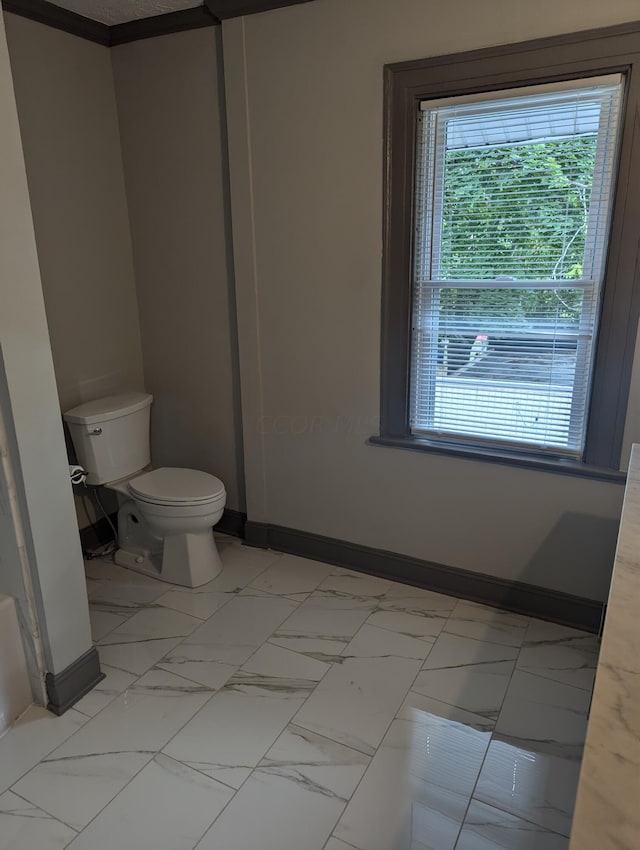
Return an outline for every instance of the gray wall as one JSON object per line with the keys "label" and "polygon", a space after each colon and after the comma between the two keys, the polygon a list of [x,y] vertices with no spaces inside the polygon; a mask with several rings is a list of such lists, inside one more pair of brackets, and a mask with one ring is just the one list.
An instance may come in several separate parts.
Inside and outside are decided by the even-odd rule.
{"label": "gray wall", "polygon": [[31,615],[25,606],[26,595],[21,595],[15,547],[23,546],[32,598],[36,608],[45,669],[59,673],[92,646],[83,564],[78,540],[43,299],[24,162],[3,21],[0,14],[0,186],[0,338],[0,405],[9,463],[3,462],[2,474],[6,506],[20,515],[20,527],[0,544],[0,558],[9,551],[11,558],[2,560],[0,591],[4,586],[17,593],[26,624]]}
{"label": "gray wall", "polygon": [[[6,14],[5,19],[46,310],[61,411],[87,400],[123,391],[143,388],[142,360],[137,303],[115,98],[109,49],[16,15]],[[79,527],[85,527],[95,512],[77,487],[75,500]],[[107,498],[110,510],[116,502]]]}
{"label": "gray wall", "polygon": [[132,256],[115,98],[109,49],[21,17],[6,14],[6,27],[50,335],[61,410],[102,395],[143,387],[142,360]]}
{"label": "gray wall", "polygon": [[228,242],[229,215],[225,200],[226,173],[223,164],[223,135],[219,91],[219,30],[209,28],[126,44],[112,49],[112,56],[133,247],[146,385],[156,398],[152,419],[152,455],[156,465],[194,466],[219,476],[226,484],[229,508],[244,509],[239,441],[239,401],[234,395],[234,318],[230,312],[230,264]]}
{"label": "gray wall", "polygon": [[366,445],[366,436],[378,430],[382,195],[382,88],[383,64],[619,23],[639,16],[636,0],[577,0],[528,2],[524,0],[438,0],[428,3],[418,0],[322,0],[223,23],[242,386],[248,517],[601,600],[606,594],[622,498],[621,485]]}

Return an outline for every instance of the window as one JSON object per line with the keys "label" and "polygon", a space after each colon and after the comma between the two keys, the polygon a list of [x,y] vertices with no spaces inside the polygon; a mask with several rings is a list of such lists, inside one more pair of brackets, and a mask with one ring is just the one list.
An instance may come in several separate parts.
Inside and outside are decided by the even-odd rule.
{"label": "window", "polygon": [[604,268],[622,81],[619,75],[608,79],[508,91],[485,98],[458,98],[420,103],[417,127],[411,377],[411,430],[412,434],[449,435],[577,456],[583,452],[594,337]]}
{"label": "window", "polygon": [[387,67],[387,166],[383,311],[381,436],[371,441],[557,468],[593,474],[618,468],[638,310],[637,264],[640,207],[626,190],[632,175],[640,173],[640,146],[624,116],[639,99],[633,68],[640,72],[640,57],[628,47],[640,43],[626,27],[600,32],[581,42],[579,35]]}

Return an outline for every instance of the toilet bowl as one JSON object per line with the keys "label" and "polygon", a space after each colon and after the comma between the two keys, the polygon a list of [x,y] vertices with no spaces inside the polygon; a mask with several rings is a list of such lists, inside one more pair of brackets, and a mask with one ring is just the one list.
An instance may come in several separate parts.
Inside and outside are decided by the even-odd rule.
{"label": "toilet bowl", "polygon": [[114,560],[120,565],[170,583],[196,588],[213,579],[223,569],[213,535],[213,527],[222,517],[226,501],[225,485],[215,476],[199,470],[169,467],[149,469],[149,408],[153,397],[144,393],[129,393],[88,402],[64,414],[80,462],[86,471],[88,485],[102,485],[116,493],[118,500],[118,545]]}
{"label": "toilet bowl", "polygon": [[222,569],[212,530],[222,516],[226,500],[224,484],[216,477],[197,470],[164,467],[106,486],[116,492],[119,498],[118,525],[119,547],[115,556],[116,563],[134,570],[152,575],[168,582],[195,588],[213,579]]}

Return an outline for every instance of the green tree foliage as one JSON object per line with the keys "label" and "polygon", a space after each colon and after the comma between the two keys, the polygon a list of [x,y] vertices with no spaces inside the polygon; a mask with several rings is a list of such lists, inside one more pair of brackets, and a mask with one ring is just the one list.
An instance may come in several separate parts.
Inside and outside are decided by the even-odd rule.
{"label": "green tree foliage", "polygon": [[[493,147],[450,150],[446,153],[441,245],[440,278],[447,280],[498,280],[532,280],[574,280],[582,276],[590,197],[597,141],[594,135]],[[544,315],[558,319],[577,320],[583,293],[575,289],[441,289],[440,310],[448,315],[507,316],[531,320]]]}

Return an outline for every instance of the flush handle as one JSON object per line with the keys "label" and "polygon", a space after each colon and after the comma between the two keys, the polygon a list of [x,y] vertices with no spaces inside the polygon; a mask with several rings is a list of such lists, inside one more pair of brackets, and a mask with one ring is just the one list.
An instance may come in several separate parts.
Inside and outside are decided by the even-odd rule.
{"label": "flush handle", "polygon": [[102,428],[100,427],[95,427],[89,431],[89,434],[93,436],[97,436],[102,434]]}

